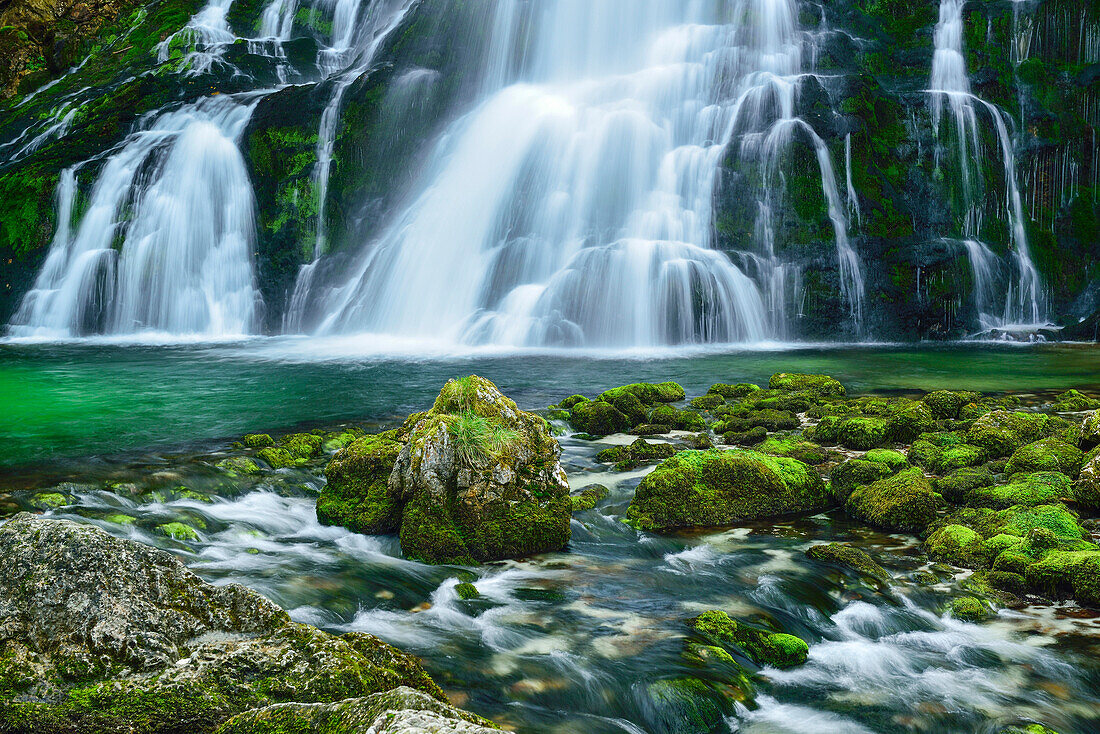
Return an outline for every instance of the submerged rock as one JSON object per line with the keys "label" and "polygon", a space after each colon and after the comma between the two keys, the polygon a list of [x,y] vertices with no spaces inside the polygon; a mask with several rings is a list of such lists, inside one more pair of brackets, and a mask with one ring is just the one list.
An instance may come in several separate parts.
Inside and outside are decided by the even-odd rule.
{"label": "submerged rock", "polygon": [[608,488],[599,484],[591,484],[581,489],[580,493],[571,497],[573,512],[584,511],[594,509],[597,503],[609,494]]}
{"label": "submerged rock", "polygon": [[95,527],[21,514],[0,528],[0,707],[0,730],[8,732],[85,731],[136,734],[170,731],[209,732],[228,717],[256,707],[292,701],[300,703],[331,702],[411,685],[440,700],[443,695],[415,659],[367,634],[353,633],[338,637],[290,621],[285,612],[255,592],[235,584],[219,587],[204,583],[170,553],[112,536]]}
{"label": "submerged rock", "polygon": [[726,525],[745,520],[779,516],[822,509],[830,503],[823,481],[814,469],[794,459],[766,456],[755,451],[714,449],[703,451],[684,451],[665,461],[646,477],[638,487],[626,513],[627,522],[640,529],[661,531],[688,527]]}
{"label": "submerged rock", "polygon": [[783,669],[797,666],[805,663],[808,653],[808,643],[793,635],[762,629],[731,618],[724,611],[708,611],[688,621],[688,625],[696,632],[711,641],[727,649],[738,653],[760,665],[766,665]]}
{"label": "submerged rock", "polygon": [[814,545],[806,551],[806,555],[813,560],[846,567],[882,583],[889,583],[890,574],[864,551],[851,545],[833,542],[833,543]]}
{"label": "submerged rock", "polygon": [[278,734],[296,732],[315,734],[493,734],[501,730],[487,720],[456,708],[409,687],[399,687],[382,693],[325,704],[286,703],[255,709],[236,716],[219,727],[216,734]]}
{"label": "submerged rock", "polygon": [[399,531],[404,554],[432,563],[469,563],[519,557],[562,548],[569,540],[572,507],[566,477],[559,461],[561,450],[542,417],[522,411],[489,380],[474,376],[447,382],[430,411],[410,417],[404,426],[409,438],[398,455],[387,483],[387,499],[394,504],[391,517],[400,516]]}

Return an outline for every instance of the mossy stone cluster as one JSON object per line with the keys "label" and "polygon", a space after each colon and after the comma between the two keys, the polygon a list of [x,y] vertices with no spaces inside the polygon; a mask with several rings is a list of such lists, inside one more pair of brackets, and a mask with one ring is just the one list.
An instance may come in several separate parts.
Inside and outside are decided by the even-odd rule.
{"label": "mossy stone cluster", "polygon": [[678,409],[668,404],[684,400],[686,396],[682,387],[674,382],[659,383],[635,383],[609,389],[590,400],[580,395],[574,395],[560,402],[555,408],[562,412],[575,430],[596,436],[600,436],[623,432],[633,432],[640,435],[665,433],[672,430],[700,431],[707,425],[698,413]]}
{"label": "mossy stone cluster", "polygon": [[672,456],[679,451],[677,447],[669,443],[647,442],[644,438],[640,438],[628,445],[614,446],[600,451],[596,457],[597,461],[615,464],[616,471],[628,471],[643,464],[661,460]]}

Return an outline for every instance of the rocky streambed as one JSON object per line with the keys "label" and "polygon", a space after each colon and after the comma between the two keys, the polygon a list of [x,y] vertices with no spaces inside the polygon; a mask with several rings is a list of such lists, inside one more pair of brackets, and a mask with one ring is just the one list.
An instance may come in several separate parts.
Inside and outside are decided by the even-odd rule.
{"label": "rocky streambed", "polygon": [[525,413],[485,379],[450,381],[429,409],[393,426],[347,425],[286,435],[250,434],[216,452],[89,468],[63,482],[34,482],[5,494],[1,506],[14,515],[1,529],[4,595],[0,602],[1,728],[8,731],[281,731],[476,731],[493,724],[522,732],[1096,731],[1100,702],[1100,555],[1095,517],[1100,506],[1100,400],[1075,391],[1049,396],[949,392],[853,396],[828,376],[779,373],[767,385],[719,384],[691,399],[677,383],[637,383]]}

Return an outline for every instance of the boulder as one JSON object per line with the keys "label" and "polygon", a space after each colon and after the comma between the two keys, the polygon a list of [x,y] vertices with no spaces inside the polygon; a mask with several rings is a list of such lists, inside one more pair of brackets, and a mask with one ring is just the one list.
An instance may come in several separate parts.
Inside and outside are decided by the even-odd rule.
{"label": "boulder", "polygon": [[578,403],[571,409],[569,421],[572,427],[576,430],[596,436],[608,435],[625,431],[633,425],[628,417],[611,404],[602,400],[595,400]]}
{"label": "boulder", "polygon": [[845,506],[849,514],[872,525],[889,530],[910,531],[920,531],[935,519],[939,498],[933,491],[928,480],[918,468],[911,468],[868,485],[856,487],[849,496]]}
{"label": "boulder", "polygon": [[651,443],[639,438],[629,445],[618,445],[600,451],[596,456],[597,461],[615,464],[615,468],[619,471],[627,471],[646,463],[655,462],[670,457],[678,451],[677,447],[671,444],[655,442]]}
{"label": "boulder", "polygon": [[894,413],[887,421],[887,434],[894,441],[905,443],[910,442],[923,433],[931,432],[936,430],[936,420],[929,408],[924,403],[916,402]]}
{"label": "boulder", "polygon": [[404,426],[409,438],[397,458],[387,486],[400,518],[400,540],[405,555],[432,563],[469,563],[521,557],[562,548],[569,540],[572,505],[565,473],[560,463],[561,450],[542,417],[522,411],[491,382],[476,375],[447,382],[430,411],[410,417]]}
{"label": "boulder", "polygon": [[961,434],[950,432],[926,433],[913,443],[908,452],[908,461],[937,474],[947,473],[960,468],[982,465],[989,459],[987,450],[979,446],[967,443]]}
{"label": "boulder", "polygon": [[772,375],[769,381],[769,388],[775,390],[808,392],[821,397],[844,397],[846,393],[843,385],[832,377],[825,375],[790,373],[778,373]]}
{"label": "boulder", "polygon": [[1074,445],[1056,437],[1049,437],[1022,446],[1013,453],[1005,468],[1006,473],[1013,474],[1020,472],[1053,471],[1064,473],[1072,478],[1078,476],[1085,454]]}
{"label": "boulder", "polygon": [[814,545],[805,552],[808,557],[819,562],[845,567],[853,570],[862,575],[873,579],[881,583],[888,583],[890,578],[889,573],[863,550],[847,544],[833,542],[831,543]]}
{"label": "boulder", "polygon": [[975,489],[966,494],[965,500],[968,505],[1004,509],[1014,506],[1033,506],[1047,504],[1069,498],[1073,496],[1072,482],[1067,476],[1058,472],[1017,473],[1011,477],[1008,484]]}
{"label": "boulder", "polygon": [[961,410],[965,405],[976,402],[981,398],[980,394],[971,392],[959,392],[944,390],[940,390],[929,393],[922,398],[922,402],[927,406],[936,419],[954,419],[958,418]]}
{"label": "boulder", "polygon": [[713,643],[745,657],[762,666],[770,666],[783,669],[797,666],[805,663],[808,653],[808,644],[803,640],[793,635],[775,632],[757,627],[731,618],[724,611],[708,611],[688,621],[690,628]]}
{"label": "boulder", "polygon": [[1000,410],[983,415],[973,422],[966,435],[966,442],[984,449],[990,458],[1008,456],[1022,446],[1050,435],[1058,425],[1053,423],[1056,419],[1042,413],[1015,412]]}
{"label": "boulder", "polygon": [[396,533],[400,527],[401,513],[400,498],[391,493],[388,486],[390,476],[397,458],[404,446],[392,433],[371,435],[357,439],[333,456],[325,470],[326,482],[318,498],[316,508],[318,520],[324,524],[344,526],[356,532],[368,534]]}
{"label": "boulder", "polygon": [[890,440],[890,433],[887,421],[883,419],[874,417],[853,417],[842,420],[838,426],[838,436],[840,444],[847,448],[859,450],[867,450],[886,445]]}
{"label": "boulder", "polygon": [[442,701],[442,694],[415,659],[367,634],[352,633],[338,637],[290,621],[285,612],[258,594],[238,585],[217,587],[204,583],[170,553],[111,536],[96,527],[20,514],[0,528],[0,659],[5,661],[0,679],[0,732],[86,731],[134,734],[173,731],[208,733],[229,717],[256,707],[292,701],[300,703],[330,702],[410,686]]}
{"label": "boulder", "polygon": [[591,484],[581,489],[580,493],[571,496],[572,506],[572,511],[576,512],[594,509],[597,503],[609,494],[609,489],[603,485],[597,484]]}
{"label": "boulder", "polygon": [[449,705],[413,688],[402,686],[389,691],[327,704],[286,703],[259,708],[237,715],[218,728],[216,734],[277,734],[283,732],[309,732],[317,734],[497,734],[501,729],[482,718]]}
{"label": "boulder", "polygon": [[755,451],[710,449],[703,451],[684,451],[666,460],[642,480],[626,513],[627,522],[641,529],[659,531],[690,527],[726,525],[745,520],[772,517],[823,509],[831,503],[820,475],[807,465],[794,459],[766,456]]}
{"label": "boulder", "polygon": [[1086,451],[1096,446],[1100,445],[1100,411],[1094,411],[1088,414],[1082,424],[1079,442],[1080,447]]}
{"label": "boulder", "polygon": [[1093,450],[1090,454],[1079,475],[1073,490],[1074,498],[1081,506],[1095,509],[1100,507],[1100,451]]}

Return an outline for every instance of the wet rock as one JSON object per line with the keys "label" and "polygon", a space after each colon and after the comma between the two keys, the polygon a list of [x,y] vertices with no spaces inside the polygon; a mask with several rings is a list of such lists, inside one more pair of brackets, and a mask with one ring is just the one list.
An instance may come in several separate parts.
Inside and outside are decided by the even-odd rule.
{"label": "wet rock", "polygon": [[1094,508],[1100,508],[1100,451],[1092,451],[1079,474],[1078,479],[1074,486],[1073,492],[1075,500],[1083,507]]}
{"label": "wet rock", "polygon": [[575,430],[597,436],[608,435],[628,430],[632,425],[630,419],[610,403],[600,400],[582,402],[571,409],[569,421]]}
{"label": "wet rock", "polygon": [[353,633],[338,637],[290,621],[285,612],[258,594],[236,584],[218,587],[204,583],[171,554],[108,534],[94,527],[20,514],[0,528],[0,657],[4,662],[0,683],[0,730],[11,732],[75,731],[136,734],[170,731],[210,732],[225,719],[246,710],[283,702],[314,703],[364,696],[406,685],[439,699],[443,696],[415,659],[369,635]]}
{"label": "wet rock", "polygon": [[652,704],[654,719],[660,731],[675,731],[684,734],[709,734],[715,730],[715,726],[736,711],[733,703],[737,700],[714,683],[696,678],[683,677],[650,683],[646,689]]}
{"label": "wet rock", "polygon": [[988,413],[978,418],[969,429],[966,435],[966,442],[985,449],[990,458],[1008,456],[1024,445],[1048,436],[1068,425],[1065,421],[1040,413],[1014,412],[1001,410]]}
{"label": "wet rock", "polygon": [[707,611],[687,623],[692,630],[714,643],[748,658],[759,665],[784,669],[804,664],[808,654],[808,644],[796,636],[763,629],[731,618],[723,611]]}
{"label": "wet rock", "polygon": [[1100,408],[1100,401],[1089,397],[1077,390],[1071,389],[1057,396],[1051,410],[1059,412],[1080,412]]}
{"label": "wet rock", "polygon": [[246,447],[256,449],[260,449],[275,446],[275,442],[269,434],[246,434],[241,439],[241,443]]}
{"label": "wet rock", "polygon": [[967,494],[972,490],[993,485],[995,480],[992,472],[984,467],[965,467],[954,470],[946,476],[934,480],[933,484],[936,490],[950,502],[958,503],[962,502]]}
{"label": "wet rock", "polygon": [[925,542],[925,549],[931,559],[969,568],[980,568],[989,565],[989,550],[980,535],[970,527],[952,524],[941,527],[930,535]]}
{"label": "wet rock", "polygon": [[435,563],[468,563],[519,557],[561,548],[569,541],[572,505],[564,470],[559,461],[561,450],[543,418],[520,410],[491,381],[475,376],[448,381],[430,411],[412,417],[405,423],[409,439],[399,454],[388,482],[388,491],[401,508],[400,538],[403,550],[408,556]]}
{"label": "wet rock", "polygon": [[1087,416],[1083,422],[1080,435],[1079,444],[1082,449],[1088,450],[1100,444],[1100,411],[1094,411]]}
{"label": "wet rock", "polygon": [[851,449],[866,450],[883,446],[890,442],[890,434],[887,421],[881,418],[867,417],[853,417],[841,421],[837,428],[837,435],[841,445]]}
{"label": "wet rock", "polygon": [[929,393],[922,398],[922,402],[927,406],[935,418],[942,419],[954,419],[960,417],[960,412],[965,405],[976,402],[981,399],[981,395],[973,392],[960,392],[944,390],[940,390]]}
{"label": "wet rock", "polygon": [[455,708],[413,688],[399,687],[389,691],[327,704],[286,703],[259,708],[237,715],[219,727],[216,734],[279,734],[283,732],[309,732],[316,734],[488,734],[501,730],[485,719]]}
{"label": "wet rock", "polygon": [[806,555],[813,560],[849,568],[864,576],[871,578],[881,583],[888,583],[890,578],[889,573],[864,551],[851,545],[833,542],[833,543],[814,545],[806,551]]}
{"label": "wet rock", "polygon": [[651,443],[639,438],[629,445],[623,446],[616,446],[600,451],[596,456],[597,461],[615,464],[615,468],[619,471],[627,471],[646,463],[657,461],[670,457],[678,451],[677,447],[668,443]]}
{"label": "wet rock", "polygon": [[952,600],[949,610],[951,616],[964,621],[979,621],[990,616],[989,610],[983,602],[972,596],[964,596]]}
{"label": "wet rock", "polygon": [[283,448],[295,459],[307,459],[314,458],[323,454],[323,436],[309,433],[296,433],[281,437],[278,444]]}
{"label": "wet rock", "polygon": [[1077,476],[1084,459],[1084,453],[1074,445],[1056,437],[1049,437],[1022,446],[1013,453],[1006,467],[1006,472],[1010,474],[1021,472],[1054,471],[1063,473],[1072,478]]}
{"label": "wet rock", "polygon": [[919,469],[911,468],[890,477],[879,480],[869,485],[856,487],[848,497],[845,507],[849,514],[874,526],[890,530],[920,531],[935,519],[939,498],[933,491],[928,480]]}
{"label": "wet rock", "polygon": [[1058,472],[1034,472],[1016,474],[1011,477],[1008,484],[979,488],[968,492],[964,500],[968,505],[998,509],[1005,509],[1016,505],[1033,506],[1056,502],[1073,496],[1073,482],[1065,475]]}
{"label": "wet rock", "polygon": [[830,503],[822,478],[815,470],[794,459],[766,456],[753,450],[684,451],[665,461],[642,480],[626,513],[627,522],[641,529],[660,531],[686,527],[726,525],[744,520],[779,516],[822,509]]}
{"label": "wet rock", "polygon": [[404,446],[390,433],[365,436],[356,440],[334,455],[325,469],[326,483],[318,498],[316,510],[320,523],[344,526],[356,532],[368,534],[396,533],[400,528],[401,512],[400,498],[389,491],[389,479],[397,458]]}
{"label": "wet rock", "polygon": [[884,449],[878,449],[867,452],[862,458],[852,459],[835,468],[830,476],[830,491],[839,502],[844,503],[857,486],[866,485],[890,476],[910,466],[904,456],[897,452]]}
{"label": "wet rock", "polygon": [[753,394],[760,391],[761,388],[757,385],[749,383],[725,384],[720,383],[712,385],[707,392],[719,394],[728,400],[736,400]]}
{"label": "wet rock", "polygon": [[597,503],[609,494],[608,488],[599,484],[592,484],[583,488],[578,495],[573,495],[571,499],[573,507],[573,512],[584,511],[594,509]]}
{"label": "wet rock", "polygon": [[947,473],[960,468],[982,465],[989,457],[987,450],[979,446],[966,443],[962,435],[952,432],[925,433],[913,443],[908,452],[908,461],[937,474]]}
{"label": "wet rock", "polygon": [[769,389],[809,392],[822,397],[842,397],[846,394],[845,389],[841,383],[830,376],[824,375],[789,373],[778,373],[772,375],[769,381]]}

